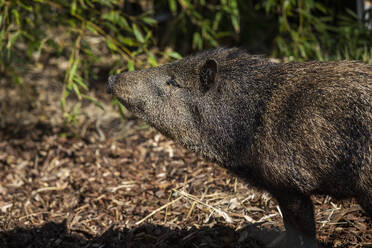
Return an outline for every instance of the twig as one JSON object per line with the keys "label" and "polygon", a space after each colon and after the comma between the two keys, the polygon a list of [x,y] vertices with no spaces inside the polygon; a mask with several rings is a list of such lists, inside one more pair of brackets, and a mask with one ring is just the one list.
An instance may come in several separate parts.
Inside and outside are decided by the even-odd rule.
{"label": "twig", "polygon": [[130,188],[135,186],[136,182],[137,181],[128,181],[126,182],[122,182],[122,184],[118,186],[109,188],[108,187],[109,191],[110,191],[114,193],[118,190],[124,188]]}
{"label": "twig", "polygon": [[181,199],[182,199],[182,196],[181,196],[176,199],[170,202],[169,202],[161,207],[155,210],[151,213],[139,221],[134,224],[138,225],[140,224],[152,216],[156,213],[160,211],[170,205],[176,202]]}
{"label": "twig", "polygon": [[187,219],[190,217],[193,210],[195,206],[196,202],[194,201],[192,204],[191,208],[190,208],[186,218]]}
{"label": "twig", "polygon": [[[168,222],[167,221],[168,211],[168,206],[170,205],[168,205],[165,210],[164,223]],[[168,203],[169,202],[172,196],[172,191],[170,191],[168,199]]]}
{"label": "twig", "polygon": [[96,128],[97,132],[99,135],[100,142],[101,141],[105,141],[106,139],[106,138],[103,132],[100,127],[101,121],[101,120],[99,117],[98,120],[96,122]]}
{"label": "twig", "polygon": [[192,199],[193,201],[198,203],[211,209],[216,212],[225,219],[226,222],[231,223],[232,223],[232,220],[230,216],[225,212],[220,209],[216,208],[201,201],[197,198],[194,196],[182,191],[179,191],[175,189],[172,189],[187,198]]}
{"label": "twig", "polygon": [[35,191],[32,192],[32,195],[34,195],[41,192],[52,191],[60,191],[65,189],[68,185],[67,183],[61,186],[56,186],[48,187],[40,188]]}

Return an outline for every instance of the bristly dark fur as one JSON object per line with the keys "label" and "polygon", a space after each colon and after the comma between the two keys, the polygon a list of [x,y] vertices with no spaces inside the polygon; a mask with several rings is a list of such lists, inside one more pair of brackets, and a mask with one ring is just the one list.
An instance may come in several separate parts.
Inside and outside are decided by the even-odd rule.
{"label": "bristly dark fur", "polygon": [[282,211],[287,232],[287,247],[316,247],[314,215],[310,196],[314,194],[326,194],[339,198],[355,197],[368,215],[372,216],[372,66],[356,62],[343,61],[333,62],[316,62],[275,64],[264,58],[247,54],[244,50],[220,48],[201,53],[160,67],[121,74],[110,79],[109,90],[129,109],[169,137],[225,167],[250,183],[268,191],[277,199]]}

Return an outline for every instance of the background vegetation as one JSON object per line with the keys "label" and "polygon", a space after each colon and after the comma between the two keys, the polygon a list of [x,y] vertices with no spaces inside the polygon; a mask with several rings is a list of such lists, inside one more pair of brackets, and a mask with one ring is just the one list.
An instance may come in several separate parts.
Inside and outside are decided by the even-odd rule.
{"label": "background vegetation", "polygon": [[89,95],[90,84],[95,80],[104,81],[108,74],[138,68],[153,66],[173,60],[195,51],[220,46],[240,46],[253,53],[261,53],[287,60],[315,60],[352,59],[372,63],[372,30],[367,28],[369,20],[358,21],[355,11],[356,1],[274,0],[165,0],[161,1],[149,0],[69,0],[0,0],[0,74],[21,87],[26,84],[22,78],[24,71],[36,66],[40,63],[47,63],[50,58],[64,58],[67,64],[64,68],[61,103],[68,119],[74,120],[73,109],[66,109],[66,99],[73,94],[79,99],[89,99],[99,106],[99,102]]}

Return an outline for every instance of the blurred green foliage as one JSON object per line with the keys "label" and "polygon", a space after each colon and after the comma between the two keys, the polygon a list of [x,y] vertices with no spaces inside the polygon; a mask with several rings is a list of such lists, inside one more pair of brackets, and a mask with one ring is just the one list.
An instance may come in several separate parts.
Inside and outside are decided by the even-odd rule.
{"label": "blurred green foliage", "polygon": [[66,113],[66,117],[73,121],[79,111],[74,108],[66,110],[66,99],[73,94],[79,99],[88,99],[97,105],[101,106],[97,100],[88,95],[89,83],[95,76],[92,67],[102,65],[105,58],[111,58],[110,63],[106,65],[107,74],[149,66],[154,66],[175,59],[196,50],[201,50],[219,46],[241,46],[253,53],[264,53],[290,60],[311,60],[352,59],[372,63],[372,30],[357,20],[357,16],[352,10],[356,2],[346,0],[342,1],[288,0],[170,0],[69,0],[0,0],[0,73],[22,86],[22,73],[25,69],[33,66],[44,57],[63,57],[68,62],[62,87],[61,104]]}
{"label": "blurred green foliage", "polygon": [[372,30],[367,28],[367,22],[371,22],[372,20],[364,20],[365,23],[358,22],[357,15],[349,9],[347,4],[352,4],[350,7],[356,6],[356,1],[323,1],[323,2],[312,0],[283,0],[279,1],[271,0],[267,0],[262,2],[259,6],[265,9],[266,13],[273,14],[278,17],[278,25],[279,31],[274,40],[274,45],[273,56],[287,57],[291,60],[306,60],[315,59],[320,60],[347,59],[360,60],[365,62],[372,63]]}

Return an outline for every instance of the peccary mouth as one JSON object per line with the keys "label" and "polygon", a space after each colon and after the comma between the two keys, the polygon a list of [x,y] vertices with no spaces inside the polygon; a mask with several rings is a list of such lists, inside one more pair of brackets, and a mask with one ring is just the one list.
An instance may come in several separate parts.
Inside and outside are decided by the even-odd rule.
{"label": "peccary mouth", "polygon": [[132,99],[125,99],[121,97],[117,97],[117,98],[127,109],[133,113],[141,117],[145,110],[145,105],[146,105],[144,101],[140,99],[136,100]]}

